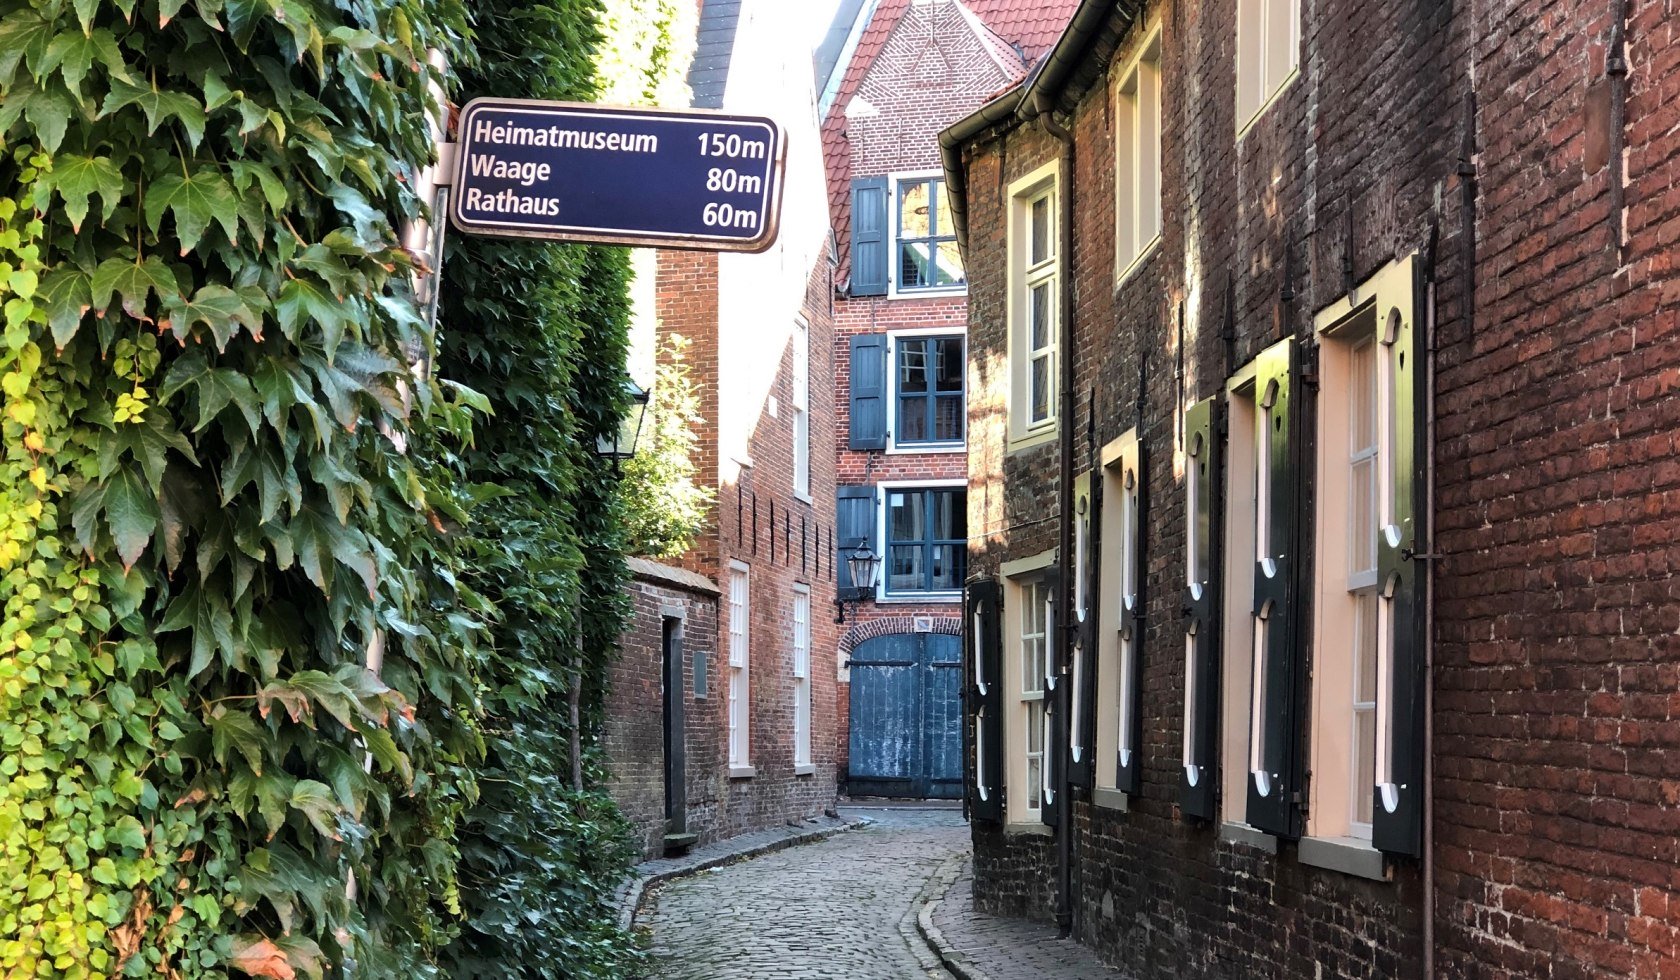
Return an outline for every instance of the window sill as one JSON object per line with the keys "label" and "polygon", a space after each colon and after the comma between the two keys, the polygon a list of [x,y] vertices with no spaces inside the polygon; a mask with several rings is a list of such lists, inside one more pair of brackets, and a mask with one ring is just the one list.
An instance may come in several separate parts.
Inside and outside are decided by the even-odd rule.
{"label": "window sill", "polygon": [[731,766],[729,769],[729,778],[732,780],[750,779],[756,776],[756,768],[752,766]]}
{"label": "window sill", "polygon": [[1051,423],[1036,429],[1030,430],[1023,434],[1010,436],[1006,452],[1012,454],[1048,444],[1054,441],[1058,433],[1057,425]]}
{"label": "window sill", "polygon": [[1160,245],[1162,238],[1161,232],[1157,231],[1153,238],[1135,255],[1122,266],[1117,263],[1119,270],[1116,275],[1114,283],[1114,289],[1117,294],[1133,276],[1144,266]]}
{"label": "window sill", "polygon": [[1302,73],[1298,63],[1277,87],[1254,111],[1246,120],[1239,122],[1235,138],[1239,144],[1258,123],[1292,86]]}
{"label": "window sill", "polygon": [[902,594],[877,596],[874,601],[879,605],[945,604],[960,603],[962,599],[962,592],[929,592],[928,593]]}
{"label": "window sill", "polygon": [[1011,836],[1042,836],[1046,837],[1053,836],[1053,832],[1051,828],[1041,822],[1014,822],[1006,824],[1004,830],[1005,834]]}
{"label": "window sill", "polygon": [[810,777],[815,775],[817,767],[813,764],[797,764],[794,768],[794,775],[797,777]]}
{"label": "window sill", "polygon": [[1380,882],[1389,880],[1384,855],[1369,845],[1366,841],[1350,838],[1317,838],[1307,837],[1299,842],[1298,856],[1300,863]]}
{"label": "window sill", "polygon": [[958,297],[968,295],[968,286],[903,290],[899,290],[889,284],[888,292],[886,298],[890,300],[908,300],[928,298],[932,299]]}
{"label": "window sill", "polygon": [[807,492],[802,492],[795,490],[792,495],[799,501],[809,505],[814,505],[814,497]]}
{"label": "window sill", "polygon": [[887,455],[936,454],[961,454],[967,451],[966,442],[932,443],[921,443],[901,444],[890,442],[886,451]]}
{"label": "window sill", "polygon": [[1219,832],[1220,839],[1228,842],[1242,844],[1269,854],[1276,855],[1278,847],[1277,839],[1273,836],[1248,825],[1227,822],[1220,825]]}
{"label": "window sill", "polygon": [[1121,812],[1129,811],[1129,795],[1114,788],[1099,788],[1092,789],[1091,801],[1094,806],[1105,809]]}

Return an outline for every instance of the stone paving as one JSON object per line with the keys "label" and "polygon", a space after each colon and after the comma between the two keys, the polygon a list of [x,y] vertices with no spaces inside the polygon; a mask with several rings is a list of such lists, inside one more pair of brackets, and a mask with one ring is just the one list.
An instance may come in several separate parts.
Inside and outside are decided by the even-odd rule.
{"label": "stone paving", "polygon": [[1116,980],[1122,975],[1097,961],[1091,951],[1070,940],[1058,939],[1054,926],[1018,919],[997,917],[975,912],[972,899],[972,871],[966,864],[945,896],[931,909],[932,924],[948,956],[953,951],[961,967],[953,971],[972,980],[1040,980],[1045,977],[1060,980]]}
{"label": "stone paving", "polygon": [[842,818],[867,820],[859,829],[657,885],[638,920],[651,936],[652,977],[661,980],[930,980],[1116,980],[1121,975],[1101,965],[1089,950],[1057,938],[1053,926],[977,913],[973,909],[969,833],[958,809],[841,808]]}
{"label": "stone paving", "polygon": [[652,932],[653,977],[668,980],[912,980],[950,977],[915,931],[917,901],[930,877],[950,858],[969,849],[969,831],[957,809],[842,809],[843,817],[866,816],[872,823],[821,842],[795,847],[670,882],[658,888],[654,906],[639,919]]}

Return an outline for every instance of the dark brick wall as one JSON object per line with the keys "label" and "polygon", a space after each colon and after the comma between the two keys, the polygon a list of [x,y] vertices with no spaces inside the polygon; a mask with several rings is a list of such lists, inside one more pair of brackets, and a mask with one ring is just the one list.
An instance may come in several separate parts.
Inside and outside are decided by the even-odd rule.
{"label": "dark brick wall", "polygon": [[[613,666],[602,743],[609,761],[611,794],[637,831],[646,858],[661,857],[666,829],[663,688],[663,635],[665,617],[679,615],[683,622],[685,741],[689,787],[687,829],[708,843],[719,838],[719,813],[711,801],[719,767],[727,764],[725,733],[716,684],[718,640],[718,599],[714,591],[661,576],[638,574],[629,589],[633,604],[633,619],[620,641],[620,656]],[[709,697],[695,698],[695,664],[705,660]]]}
{"label": "dark brick wall", "polygon": [[[1376,882],[1302,864],[1287,840],[1275,855],[1219,838],[1215,828],[1185,819],[1177,810],[1184,691],[1183,586],[1185,576],[1182,457],[1177,458],[1179,408],[1220,391],[1226,377],[1279,338],[1311,336],[1313,314],[1389,262],[1425,247],[1438,220],[1447,270],[1457,243],[1451,191],[1464,86],[1461,29],[1444,3],[1372,4],[1346,0],[1304,5],[1301,73],[1239,141],[1235,116],[1235,0],[1150,3],[1138,25],[1162,27],[1164,227],[1159,245],[1121,282],[1115,280],[1111,78],[1069,96],[1076,150],[1073,290],[1075,309],[1076,471],[1089,467],[1088,400],[1094,394],[1096,447],[1139,425],[1149,458],[1148,597],[1142,688],[1144,786],[1128,813],[1075,803],[1075,934],[1131,977],[1410,977],[1420,974],[1424,908],[1421,863],[1391,862],[1390,881]],[[1004,442],[1007,399],[1005,233],[1007,184],[1057,158],[1060,146],[1035,123],[975,145],[969,165],[972,384],[971,532],[979,536],[971,561],[984,570],[1056,547],[1058,447],[1053,443],[1010,455]],[[976,888],[985,907],[1043,918],[1050,913],[1054,860],[1046,839],[976,827]],[[1113,68],[1129,60],[1144,30],[1121,34]],[[1143,361],[1149,378],[1140,416],[1138,384]],[[1117,19],[1098,55],[1113,51]]]}
{"label": "dark brick wall", "polygon": [[[1481,199],[1474,330],[1459,322],[1442,329],[1438,387],[1437,754],[1438,925],[1443,975],[1488,978],[1680,977],[1680,585],[1680,466],[1674,461],[1680,421],[1680,252],[1680,9],[1662,0],[1629,1],[1625,178],[1618,182],[1611,161],[1611,89],[1606,63],[1616,3],[1525,3],[1476,4],[1470,24],[1479,95],[1477,138]],[[1611,192],[1622,183],[1626,207],[1615,212]]]}

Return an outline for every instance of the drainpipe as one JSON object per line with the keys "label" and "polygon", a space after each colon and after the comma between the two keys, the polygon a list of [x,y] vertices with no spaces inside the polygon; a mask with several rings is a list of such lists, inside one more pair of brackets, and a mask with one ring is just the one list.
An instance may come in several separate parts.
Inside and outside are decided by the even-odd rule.
{"label": "drainpipe", "polygon": [[[1075,147],[1072,133],[1053,118],[1053,99],[1042,93],[1034,105],[1047,133],[1060,143],[1059,241],[1058,248],[1060,376],[1059,381],[1059,551],[1064,567],[1073,559],[1074,414],[1073,243]],[[1056,663],[1058,675],[1056,711],[1057,722],[1052,733],[1059,759],[1055,788],[1062,805],[1057,809],[1057,891],[1055,915],[1060,937],[1066,938],[1072,933],[1072,809],[1070,767],[1071,700],[1069,682],[1072,643],[1076,627],[1072,614],[1073,569],[1065,567],[1056,599],[1058,629]]]}

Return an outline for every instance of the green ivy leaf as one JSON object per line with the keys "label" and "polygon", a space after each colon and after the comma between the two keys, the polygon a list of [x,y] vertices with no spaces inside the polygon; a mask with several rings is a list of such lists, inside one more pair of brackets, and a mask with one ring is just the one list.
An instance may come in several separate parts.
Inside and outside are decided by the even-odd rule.
{"label": "green ivy leaf", "polygon": [[79,95],[81,84],[96,62],[104,66],[111,77],[124,81],[132,81],[114,37],[107,29],[100,28],[85,34],[65,33],[57,35],[50,44],[39,68],[39,74],[45,75],[57,69],[69,90]]}
{"label": "green ivy leaf", "polygon": [[203,138],[206,125],[205,108],[194,98],[181,91],[156,88],[116,79],[100,110],[100,118],[107,118],[128,106],[138,106],[144,113],[147,123],[147,137],[153,135],[161,123],[172,117],[179,121],[188,134],[191,148],[196,149]]}
{"label": "green ivy leaf", "polygon": [[126,815],[119,818],[106,834],[107,841],[116,844],[136,850],[145,850],[147,841],[144,828],[135,817]]}
{"label": "green ivy leaf", "polygon": [[197,422],[192,432],[202,431],[229,405],[236,407],[246,421],[252,434],[258,432],[261,420],[261,407],[254,389],[248,379],[236,370],[213,366],[202,349],[196,348],[172,364],[158,393],[160,403],[169,401],[189,386],[193,387],[197,402]]}
{"label": "green ivy leaf", "polygon": [[212,741],[212,749],[218,761],[225,764],[230,752],[236,752],[243,757],[253,773],[261,777],[264,770],[264,750],[269,733],[247,714],[238,710],[229,710],[224,706],[219,706],[210,718],[209,725]]}
{"label": "green ivy leaf", "polygon": [[74,8],[83,33],[88,34],[91,30],[92,21],[99,7],[102,0],[74,0]]}
{"label": "green ivy leaf", "polygon": [[147,321],[147,300],[154,292],[162,299],[180,294],[179,284],[173,271],[156,256],[148,256],[142,262],[120,257],[107,258],[96,269],[91,279],[91,304],[102,316],[106,312],[114,295],[120,296],[123,310],[134,318]]}
{"label": "green ivy leaf", "polygon": [[291,806],[303,813],[313,827],[320,833],[335,841],[341,841],[342,837],[337,828],[337,817],[342,811],[332,795],[331,789],[326,785],[317,781],[304,779],[294,785],[290,801]]}
{"label": "green ivy leaf", "polygon": [[131,470],[125,468],[119,471],[103,484],[102,506],[107,526],[112,535],[125,571],[131,568],[144,552],[159,522],[160,514],[157,500],[147,488],[143,480]]}
{"label": "green ivy leaf", "polygon": [[222,285],[203,286],[190,300],[167,304],[159,327],[172,329],[178,340],[185,343],[196,325],[203,324],[213,338],[218,351],[223,351],[241,326],[249,330],[254,340],[262,341],[262,317],[239,292]]}
{"label": "green ivy leaf", "polygon": [[192,656],[187,675],[189,679],[196,676],[209,665],[218,650],[225,651],[227,661],[235,659],[236,647],[232,613],[225,595],[219,591],[211,591],[191,582],[171,602],[163,620],[156,630],[160,634],[184,630],[191,632]]}
{"label": "green ivy leaf", "polygon": [[22,6],[0,21],[0,88],[10,88],[20,62],[26,63],[32,72],[39,75],[49,47],[56,35],[56,27],[27,6]]}
{"label": "green ivy leaf", "polygon": [[102,220],[108,222],[116,212],[129,185],[109,157],[89,157],[66,153],[55,160],[53,170],[42,177],[35,196],[37,208],[44,210],[50,205],[50,194],[55,191],[63,199],[65,212],[71,221],[72,230],[79,233],[83,221],[88,214],[90,198],[97,193],[104,205]]}
{"label": "green ivy leaf", "polygon": [[[282,331],[289,340],[299,340],[298,328],[303,322],[315,322],[325,338],[342,337],[346,326],[342,303],[338,301],[324,284],[311,278],[298,277],[290,279],[282,286],[275,303],[275,309]],[[336,343],[327,343],[326,349],[329,361],[336,353]]]}
{"label": "green ivy leaf", "polygon": [[55,345],[61,350],[74,338],[83,319],[92,306],[90,279],[87,273],[67,263],[54,270],[42,281],[36,300],[44,308]]}
{"label": "green ivy leaf", "polygon": [[189,175],[171,173],[159,178],[148,191],[145,208],[147,225],[155,232],[159,231],[162,217],[166,210],[173,214],[182,257],[187,255],[199,242],[212,220],[218,222],[232,245],[238,245],[238,201],[226,178],[210,167],[200,167]]}

